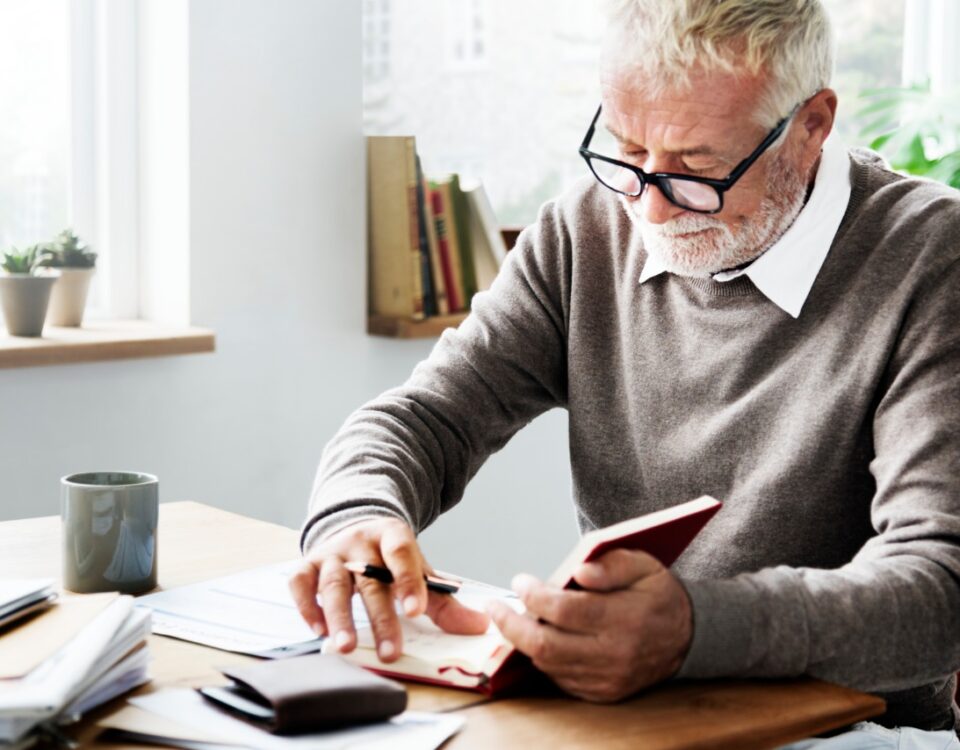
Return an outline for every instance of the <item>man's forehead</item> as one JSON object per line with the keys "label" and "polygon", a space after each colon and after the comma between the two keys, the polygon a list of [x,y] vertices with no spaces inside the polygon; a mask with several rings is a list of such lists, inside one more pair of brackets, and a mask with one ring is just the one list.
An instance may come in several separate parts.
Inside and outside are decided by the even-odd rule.
{"label": "man's forehead", "polygon": [[756,126],[753,120],[757,100],[734,86],[735,79],[715,82],[714,86],[699,86],[695,83],[688,88],[670,91],[651,91],[639,86],[625,86],[620,82],[604,81],[602,88],[603,108],[599,124],[621,142],[647,144],[656,141],[660,147],[681,154],[713,154],[722,153],[745,136],[749,137]]}

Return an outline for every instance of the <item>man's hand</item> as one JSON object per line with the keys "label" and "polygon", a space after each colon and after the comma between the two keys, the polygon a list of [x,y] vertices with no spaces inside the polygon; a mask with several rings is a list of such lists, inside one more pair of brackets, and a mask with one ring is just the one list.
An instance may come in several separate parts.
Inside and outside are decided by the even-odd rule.
{"label": "man's hand", "polygon": [[[369,616],[380,659],[387,662],[396,660],[402,653],[401,631],[393,600],[399,601],[405,614],[412,617],[425,613],[444,631],[463,634],[481,634],[488,628],[489,620],[485,614],[466,608],[451,596],[427,591],[423,574],[434,572],[425,560],[408,525],[397,519],[376,519],[356,523],[344,528],[313,549],[289,582],[291,592],[301,615],[318,636],[330,635],[341,654],[352,651],[357,643],[351,601],[355,587],[359,591]],[[389,568],[395,582],[390,586],[362,576],[355,577],[343,567],[347,561],[357,561]],[[323,607],[316,599],[319,592]]]}
{"label": "man's hand", "polygon": [[558,589],[525,574],[515,577],[512,586],[527,608],[527,615],[520,615],[500,603],[493,602],[487,607],[500,631],[520,651],[530,656],[534,664],[567,693],[595,702],[613,702],[634,694],[638,690],[672,676],[680,668],[692,638],[692,616],[689,598],[678,580],[654,558],[642,552],[615,550],[593,562],[582,565],[574,576],[582,591]]}

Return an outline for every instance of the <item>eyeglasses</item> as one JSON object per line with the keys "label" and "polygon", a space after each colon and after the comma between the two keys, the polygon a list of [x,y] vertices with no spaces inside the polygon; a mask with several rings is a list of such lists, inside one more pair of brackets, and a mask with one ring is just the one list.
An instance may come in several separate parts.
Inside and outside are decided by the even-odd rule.
{"label": "eyeglasses", "polygon": [[715,214],[723,209],[723,194],[730,189],[759,157],[776,141],[798,109],[799,105],[778,123],[749,156],[740,162],[726,178],[720,179],[665,172],[648,173],[636,166],[593,152],[588,148],[593,138],[602,107],[598,109],[578,151],[598,181],[606,187],[618,193],[631,197],[640,197],[648,183],[656,186],[670,202],[684,209],[700,213]]}

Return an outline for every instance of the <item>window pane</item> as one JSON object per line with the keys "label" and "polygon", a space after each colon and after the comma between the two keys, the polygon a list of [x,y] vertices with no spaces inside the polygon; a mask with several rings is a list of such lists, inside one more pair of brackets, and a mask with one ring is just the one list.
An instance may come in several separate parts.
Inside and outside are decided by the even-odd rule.
{"label": "window pane", "polygon": [[16,1],[4,0],[0,5],[0,26],[4,31],[0,52],[0,173],[0,250],[49,240],[69,224],[69,105],[69,12],[67,0],[42,0]]}
{"label": "window pane", "polygon": [[588,173],[576,150],[596,108],[599,95],[596,61],[600,27],[595,4],[577,0],[394,0],[389,7],[390,20],[388,57],[375,76],[364,76],[365,128],[366,134],[415,134],[425,170],[431,174],[453,171],[483,180],[501,224],[529,224],[543,201],[558,193],[570,181]]}
{"label": "window pane", "polygon": [[858,134],[860,124],[855,116],[861,105],[857,98],[864,89],[901,85],[905,0],[823,0],[831,18],[837,40],[837,52],[833,88],[837,91],[839,102],[836,128],[838,133],[849,146],[866,142]]}

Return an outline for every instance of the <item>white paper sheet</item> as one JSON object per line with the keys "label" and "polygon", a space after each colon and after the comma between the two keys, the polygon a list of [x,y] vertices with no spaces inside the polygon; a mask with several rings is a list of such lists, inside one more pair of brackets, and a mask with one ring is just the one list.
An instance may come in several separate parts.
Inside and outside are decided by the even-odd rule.
{"label": "white paper sheet", "polygon": [[273,735],[225,714],[205,701],[196,691],[188,689],[167,689],[130,699],[133,705],[163,717],[172,722],[202,730],[207,736],[214,735],[222,742],[241,745],[259,750],[370,750],[383,747],[392,750],[433,750],[463,726],[464,718],[453,714],[434,714],[407,712],[386,722],[319,734],[288,736]]}
{"label": "white paper sheet", "polygon": [[300,617],[289,592],[288,579],[301,562],[294,560],[144,596],[137,600],[137,605],[149,607],[153,612],[153,632],[194,642],[228,651],[276,658],[319,650],[321,642]]}

